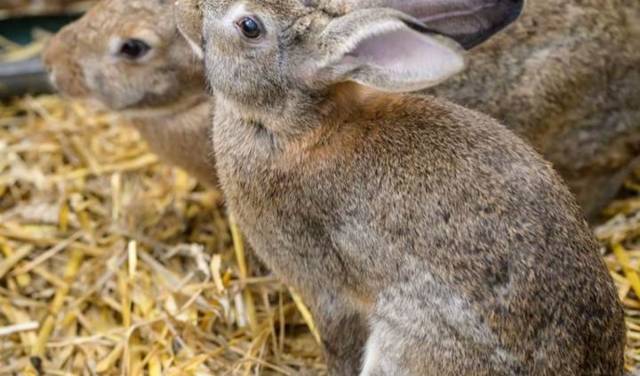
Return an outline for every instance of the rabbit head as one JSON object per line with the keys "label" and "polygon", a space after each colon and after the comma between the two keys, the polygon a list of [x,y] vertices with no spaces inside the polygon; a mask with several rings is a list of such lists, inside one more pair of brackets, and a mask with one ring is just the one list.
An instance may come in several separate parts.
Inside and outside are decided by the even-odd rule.
{"label": "rabbit head", "polygon": [[[202,27],[182,26],[193,45],[202,45],[206,51],[205,60],[209,82],[215,92],[250,110],[285,113],[285,109],[300,108],[323,97],[335,84],[351,81],[383,91],[412,91],[435,85],[464,68],[460,45],[470,47],[475,41],[486,39],[488,35],[513,20],[522,7],[522,2],[506,1],[424,1],[420,2],[376,1],[373,6],[386,8],[369,8],[367,4],[350,3],[344,6],[307,1],[289,0],[285,1],[182,1],[177,13],[185,15],[179,24],[189,25],[201,19]],[[453,25],[466,25],[459,29]]]}
{"label": "rabbit head", "polygon": [[180,35],[176,27],[173,4],[167,0],[103,0],[79,20],[60,31],[49,43],[43,57],[54,85],[64,94],[74,97],[88,97],[96,100],[113,110],[155,108],[173,104],[181,98],[187,98],[191,93],[201,95],[204,91],[202,67],[186,41]]}

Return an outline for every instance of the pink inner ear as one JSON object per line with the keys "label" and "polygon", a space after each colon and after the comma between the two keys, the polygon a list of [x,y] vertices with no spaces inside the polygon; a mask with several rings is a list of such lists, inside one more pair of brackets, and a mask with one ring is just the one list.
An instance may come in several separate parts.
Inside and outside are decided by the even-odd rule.
{"label": "pink inner ear", "polygon": [[348,58],[357,60],[361,64],[376,67],[394,75],[407,75],[407,78],[421,77],[428,81],[440,81],[442,76],[447,76],[454,66],[458,66],[462,58],[452,49],[440,42],[428,36],[417,32],[411,29],[406,28],[371,36],[363,40],[348,54]]}

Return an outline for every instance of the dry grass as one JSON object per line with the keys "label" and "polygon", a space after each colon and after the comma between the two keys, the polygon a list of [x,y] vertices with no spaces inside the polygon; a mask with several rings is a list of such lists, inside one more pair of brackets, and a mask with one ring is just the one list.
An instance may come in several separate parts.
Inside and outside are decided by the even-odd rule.
{"label": "dry grass", "polygon": [[[309,329],[302,305],[297,305],[288,290],[272,277],[255,277],[246,261],[239,232],[228,224],[219,192],[204,190],[185,174],[161,164],[150,154],[136,133],[108,114],[93,114],[78,104],[50,96],[22,99],[0,109],[0,374],[36,374],[39,370],[49,375],[118,374],[180,375],[191,374],[320,374],[325,373],[316,340]],[[629,197],[612,204],[609,221],[597,229],[606,260],[626,308],[629,332],[628,365],[633,367],[640,359],[640,280],[637,273],[640,259],[640,178],[628,182]]]}
{"label": "dry grass", "polygon": [[50,375],[115,374],[183,375],[188,374],[299,374],[304,370],[312,374],[324,373],[318,345],[286,288],[272,277],[255,277],[246,263],[239,234],[229,228],[219,192],[205,191],[184,173],[159,164],[135,132],[108,115],[92,114],[77,104],[48,96],[21,100],[0,110],[0,374],[33,374],[39,369]]}

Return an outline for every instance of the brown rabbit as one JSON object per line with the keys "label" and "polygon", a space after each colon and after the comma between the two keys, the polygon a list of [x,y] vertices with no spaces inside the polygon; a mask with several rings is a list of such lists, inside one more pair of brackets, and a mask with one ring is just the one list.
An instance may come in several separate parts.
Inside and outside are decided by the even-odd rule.
{"label": "brown rabbit", "polygon": [[210,139],[210,114],[212,105],[205,91],[201,62],[177,31],[172,2],[161,0],[102,0],[79,20],[66,27],[51,40],[44,53],[44,60],[51,74],[52,81],[62,93],[75,97],[88,97],[113,110],[119,111],[130,120],[149,144],[152,150],[169,162],[182,167],[203,182],[211,186],[216,185],[217,181],[212,161],[213,156]]}
{"label": "brown rabbit", "polygon": [[[624,320],[613,283],[597,251],[598,247],[568,191],[551,168],[528,145],[491,118],[442,100],[398,93],[434,85],[463,69],[461,50],[447,35],[467,46],[483,40],[519,13],[522,1],[471,0],[442,2],[435,8],[430,1],[413,1],[401,9],[416,17],[438,19],[435,27],[389,8],[358,9],[346,14],[297,0],[200,1],[202,22],[197,0],[180,2],[180,27],[196,45],[202,40],[209,82],[216,97],[213,136],[219,178],[230,207],[256,251],[276,273],[303,293],[313,310],[325,344],[330,371],[333,375],[542,375],[621,375],[623,370]],[[379,0],[376,5],[394,7],[399,3]]]}

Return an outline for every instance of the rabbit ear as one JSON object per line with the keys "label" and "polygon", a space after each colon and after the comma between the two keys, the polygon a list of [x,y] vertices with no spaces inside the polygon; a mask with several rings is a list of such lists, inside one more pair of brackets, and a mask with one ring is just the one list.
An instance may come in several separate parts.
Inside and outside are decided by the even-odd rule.
{"label": "rabbit ear", "polygon": [[187,41],[191,47],[194,53],[200,60],[204,60],[204,55],[202,31],[202,14],[199,5],[199,0],[176,0],[174,4],[174,15],[178,29],[181,34]]}
{"label": "rabbit ear", "polygon": [[449,37],[454,39],[467,50],[483,42],[518,18],[524,6],[525,0],[329,0],[336,2],[341,9],[350,10],[378,7],[392,8],[403,12],[419,20],[427,27]]}
{"label": "rabbit ear", "polygon": [[417,21],[409,19],[401,13],[391,10],[371,9],[353,12],[332,21],[323,32],[321,44],[329,56],[320,65],[320,77],[332,82],[353,81],[384,91],[413,91],[436,85],[462,70],[465,64],[460,47],[450,40],[426,30]]}

